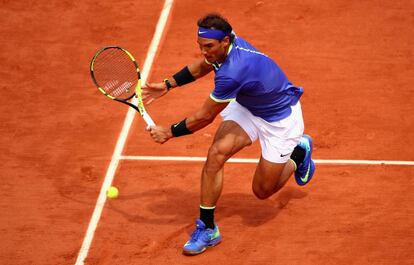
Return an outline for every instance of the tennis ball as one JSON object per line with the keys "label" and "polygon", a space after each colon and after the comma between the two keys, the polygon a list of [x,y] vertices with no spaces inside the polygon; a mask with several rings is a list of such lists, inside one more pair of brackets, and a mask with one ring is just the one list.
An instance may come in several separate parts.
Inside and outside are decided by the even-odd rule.
{"label": "tennis ball", "polygon": [[107,191],[107,197],[111,199],[116,199],[118,197],[119,193],[118,187],[117,189],[115,186],[111,186]]}

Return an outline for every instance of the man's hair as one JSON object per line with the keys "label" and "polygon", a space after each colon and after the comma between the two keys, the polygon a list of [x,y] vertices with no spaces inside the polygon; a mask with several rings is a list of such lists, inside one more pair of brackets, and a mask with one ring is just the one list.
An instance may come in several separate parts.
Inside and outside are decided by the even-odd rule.
{"label": "man's hair", "polygon": [[217,13],[209,13],[203,17],[198,20],[197,25],[200,27],[211,29],[215,29],[223,31],[229,35],[230,37],[230,41],[233,42],[235,35],[231,32],[233,31],[232,27],[227,20],[219,14]]}

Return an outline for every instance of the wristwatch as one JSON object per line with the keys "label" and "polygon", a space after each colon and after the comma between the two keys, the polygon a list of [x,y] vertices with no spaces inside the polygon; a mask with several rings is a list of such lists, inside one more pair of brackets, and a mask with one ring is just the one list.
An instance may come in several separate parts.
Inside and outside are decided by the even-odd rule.
{"label": "wristwatch", "polygon": [[172,86],[169,80],[167,79],[165,79],[163,80],[166,85],[167,89],[168,92],[172,87]]}

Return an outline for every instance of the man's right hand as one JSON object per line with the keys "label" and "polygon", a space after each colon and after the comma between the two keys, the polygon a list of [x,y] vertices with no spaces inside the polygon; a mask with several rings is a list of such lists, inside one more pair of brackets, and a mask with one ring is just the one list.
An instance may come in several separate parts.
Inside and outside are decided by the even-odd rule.
{"label": "man's right hand", "polygon": [[155,142],[158,143],[162,144],[166,142],[171,138],[173,137],[172,133],[170,128],[166,128],[159,126],[150,126],[150,127],[146,129],[148,131]]}

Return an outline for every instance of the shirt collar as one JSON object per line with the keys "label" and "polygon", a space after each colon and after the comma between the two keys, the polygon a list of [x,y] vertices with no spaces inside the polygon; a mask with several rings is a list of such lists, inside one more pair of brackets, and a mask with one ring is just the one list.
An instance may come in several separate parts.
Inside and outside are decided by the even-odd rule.
{"label": "shirt collar", "polygon": [[[215,63],[211,63],[215,69],[217,71],[221,66],[224,62],[223,63],[213,62]],[[227,54],[227,55],[228,56],[233,48],[233,43],[231,43],[228,49]],[[226,61],[227,59],[227,58],[226,56]]]}

